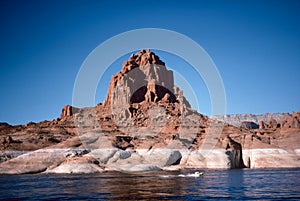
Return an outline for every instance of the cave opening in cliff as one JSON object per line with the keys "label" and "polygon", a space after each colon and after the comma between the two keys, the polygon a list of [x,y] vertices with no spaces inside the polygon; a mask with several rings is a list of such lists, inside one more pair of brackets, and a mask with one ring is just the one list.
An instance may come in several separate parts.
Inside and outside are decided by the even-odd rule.
{"label": "cave opening in cliff", "polygon": [[130,99],[130,103],[132,104],[135,103],[139,103],[145,100],[145,95],[147,91],[147,87],[145,86],[143,86],[141,87],[133,93],[133,94]]}
{"label": "cave opening in cliff", "polygon": [[158,98],[158,100],[160,100],[167,94],[169,94],[170,97],[168,99],[170,100],[168,101],[172,103],[176,102],[176,97],[170,90],[165,87],[160,85],[156,85],[155,87]]}
{"label": "cave opening in cliff", "polygon": [[[151,102],[156,102],[162,100],[165,95],[168,94],[169,94],[168,100],[171,104],[172,103],[176,102],[176,97],[170,90],[163,86],[159,85],[155,85],[155,90],[153,91],[148,92],[150,94],[150,98],[149,96]],[[147,86],[143,86],[134,92],[130,99],[130,104],[143,102],[144,101],[146,100],[146,94],[148,90]]]}
{"label": "cave opening in cliff", "polygon": [[155,100],[155,96],[154,92],[150,92],[150,98],[151,102],[154,102]]}

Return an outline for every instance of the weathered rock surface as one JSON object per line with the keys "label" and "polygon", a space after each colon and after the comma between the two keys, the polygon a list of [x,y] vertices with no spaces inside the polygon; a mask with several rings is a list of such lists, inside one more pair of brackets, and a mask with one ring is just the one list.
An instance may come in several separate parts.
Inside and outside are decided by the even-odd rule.
{"label": "weathered rock surface", "polygon": [[61,117],[62,119],[66,117],[70,117],[79,112],[79,109],[75,107],[68,105],[66,106],[64,106],[61,113]]}
{"label": "weathered rock surface", "polygon": [[286,114],[279,122],[281,128],[283,129],[287,129],[292,128],[299,129],[300,127],[300,111],[296,112],[292,113],[294,114]]}
{"label": "weathered rock surface", "polygon": [[0,174],[15,174],[34,173],[38,173],[46,171],[48,167],[49,168],[57,166],[64,161],[65,157],[65,150],[47,150],[42,149],[35,151],[24,154],[10,160],[3,162],[0,167]]}
{"label": "weathered rock surface", "polygon": [[285,114],[282,118],[277,121],[276,120],[272,118],[267,121],[260,121],[259,126],[260,129],[273,129],[280,128],[284,131],[285,130],[295,129],[299,129],[300,127],[300,111],[296,112],[292,113],[294,114]]}
{"label": "weathered rock surface", "polygon": [[271,168],[269,167],[276,168],[294,168],[299,167],[300,163],[299,159],[300,155],[298,150],[288,150],[280,148],[274,148],[266,149],[268,148],[264,148],[260,149],[247,149],[243,150],[243,156],[244,160],[246,163],[246,167],[253,168]]}
{"label": "weathered rock surface", "polygon": [[272,118],[276,120],[277,121],[281,119],[287,113],[267,113],[263,114],[237,114],[225,115],[221,115],[211,116],[210,118],[226,122],[227,123],[233,125],[237,127],[240,127],[242,122],[254,122],[255,124],[259,124],[260,121],[267,121]]}
{"label": "weathered rock surface", "polygon": [[31,122],[25,125],[12,126],[4,124],[0,125],[0,174],[44,173],[94,173],[106,171],[114,171],[135,172],[165,170],[175,170],[187,168],[263,168],[300,167],[300,112],[291,114],[239,115],[222,116],[221,119],[237,125],[238,127],[210,118],[191,109],[181,90],[174,85],[173,75],[172,71],[166,69],[165,64],[151,50],[143,50],[135,55],[131,55],[128,61],[124,62],[121,71],[112,77],[105,102],[94,107],[80,108],[65,106],[62,110],[61,117],[50,121],[45,121],[37,123]]}
{"label": "weathered rock surface", "polygon": [[99,165],[101,163],[91,156],[83,155],[72,155],[72,156],[65,159],[64,162],[63,162],[56,167],[52,168],[47,168],[46,173],[77,173],[75,174],[84,173],[94,173],[103,172],[104,170],[104,168]]}
{"label": "weathered rock surface", "polygon": [[242,122],[241,122],[240,126],[241,128],[252,129],[258,129],[259,127],[259,125],[254,122],[244,121]]}

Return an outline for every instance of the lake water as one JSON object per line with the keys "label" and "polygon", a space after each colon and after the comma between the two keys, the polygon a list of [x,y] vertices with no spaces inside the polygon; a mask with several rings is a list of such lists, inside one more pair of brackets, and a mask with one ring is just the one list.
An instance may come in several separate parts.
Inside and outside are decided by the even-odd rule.
{"label": "lake water", "polygon": [[176,172],[157,172],[138,174],[131,174],[112,172],[97,174],[77,174],[72,175],[62,174],[45,174],[23,175],[0,175],[0,195],[1,199],[19,199],[23,200],[32,199],[38,199],[55,200],[53,199],[82,200],[152,200],[203,200],[208,199],[223,200],[281,200],[285,199],[296,200],[300,200],[300,169],[266,169],[258,170],[245,169],[241,170],[205,170],[203,176],[199,177],[183,177],[178,175],[191,173],[195,170]]}

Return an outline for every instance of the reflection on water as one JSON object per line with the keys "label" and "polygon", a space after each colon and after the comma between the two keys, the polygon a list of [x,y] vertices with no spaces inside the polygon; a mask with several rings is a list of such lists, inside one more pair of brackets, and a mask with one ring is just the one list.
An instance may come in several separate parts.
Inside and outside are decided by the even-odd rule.
{"label": "reflection on water", "polygon": [[[136,175],[132,176],[127,176],[125,180],[122,176],[117,179],[108,179],[106,183],[108,187],[107,189],[111,199],[121,197],[124,199],[130,199],[145,198],[143,199],[152,198],[158,198],[168,196],[172,197],[173,196],[180,196],[182,193],[182,188],[180,180],[175,179],[171,177],[169,178],[160,178],[153,175],[139,176]],[[160,174],[159,172],[155,174]]]}
{"label": "reflection on water", "polygon": [[179,174],[186,174],[194,171],[174,172],[155,172],[144,174],[131,174],[119,173],[87,174],[76,175],[56,174],[16,175],[0,175],[0,198],[5,199],[9,199],[13,198],[20,199],[86,199],[109,200],[190,200],[213,199],[248,200],[255,200],[259,199],[272,200],[278,200],[287,198],[296,200],[300,198],[300,169],[278,170],[206,170],[203,176],[199,177],[180,177]]}

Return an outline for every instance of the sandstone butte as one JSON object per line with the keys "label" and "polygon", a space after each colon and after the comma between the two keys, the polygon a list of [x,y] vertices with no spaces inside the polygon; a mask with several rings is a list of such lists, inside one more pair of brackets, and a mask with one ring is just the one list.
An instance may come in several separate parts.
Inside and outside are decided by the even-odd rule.
{"label": "sandstone butte", "polygon": [[173,72],[166,69],[164,62],[150,50],[143,50],[132,56],[123,63],[121,71],[112,77],[105,101],[94,107],[84,108],[77,108],[70,106],[63,106],[61,117],[50,121],[44,121],[37,123],[31,122],[25,125],[11,126],[5,123],[0,123],[0,142],[1,146],[0,165],[0,174],[49,173],[91,173],[109,171],[138,172],[160,170],[175,170],[193,168],[202,169],[211,168],[215,169],[234,168],[291,168],[300,167],[300,111],[292,114],[284,114],[280,120],[270,119],[266,121],[254,122],[244,122],[238,127],[210,118],[191,109],[190,105],[179,88],[174,85]]}

